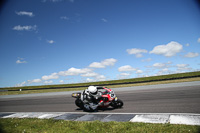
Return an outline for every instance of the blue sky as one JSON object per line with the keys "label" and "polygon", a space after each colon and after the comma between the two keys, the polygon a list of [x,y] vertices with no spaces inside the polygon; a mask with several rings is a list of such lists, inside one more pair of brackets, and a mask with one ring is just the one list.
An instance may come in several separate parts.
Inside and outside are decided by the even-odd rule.
{"label": "blue sky", "polygon": [[2,4],[0,12],[0,63],[0,87],[27,86],[53,84],[62,84],[86,82],[111,80],[152,76],[183,72],[200,71],[200,11],[199,4],[194,0],[120,0],[23,0],[8,0]]}

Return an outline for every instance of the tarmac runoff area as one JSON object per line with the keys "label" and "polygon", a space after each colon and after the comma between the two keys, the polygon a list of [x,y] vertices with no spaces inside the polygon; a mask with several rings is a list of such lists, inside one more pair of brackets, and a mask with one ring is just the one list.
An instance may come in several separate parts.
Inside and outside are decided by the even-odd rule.
{"label": "tarmac runoff area", "polygon": [[175,124],[194,125],[200,125],[200,114],[186,114],[188,113],[178,114],[174,113],[174,114],[157,113],[153,114],[135,113],[91,113],[87,113],[67,112],[69,113],[63,112],[46,113],[42,112],[32,113],[31,112],[27,113],[9,113],[3,112],[5,113],[0,113],[0,118],[30,118],[49,119],[51,118],[57,120],[62,120],[81,121],[93,121],[98,120],[104,122],[116,121],[121,122],[129,122],[127,121],[133,122],[152,123],[157,123],[166,124],[164,123]]}

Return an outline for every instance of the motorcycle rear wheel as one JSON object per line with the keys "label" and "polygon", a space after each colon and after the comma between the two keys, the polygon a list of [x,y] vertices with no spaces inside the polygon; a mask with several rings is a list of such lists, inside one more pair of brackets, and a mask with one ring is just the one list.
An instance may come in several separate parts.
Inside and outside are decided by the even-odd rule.
{"label": "motorcycle rear wheel", "polygon": [[82,109],[85,107],[83,107],[83,103],[78,97],[75,101],[76,106],[77,106]]}

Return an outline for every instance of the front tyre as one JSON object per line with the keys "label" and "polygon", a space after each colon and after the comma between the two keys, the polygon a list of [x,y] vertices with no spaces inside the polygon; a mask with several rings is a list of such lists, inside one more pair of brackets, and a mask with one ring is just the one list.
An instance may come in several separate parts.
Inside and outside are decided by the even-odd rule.
{"label": "front tyre", "polygon": [[110,105],[114,108],[121,108],[123,105],[123,101],[119,99],[116,99],[118,100],[114,102]]}

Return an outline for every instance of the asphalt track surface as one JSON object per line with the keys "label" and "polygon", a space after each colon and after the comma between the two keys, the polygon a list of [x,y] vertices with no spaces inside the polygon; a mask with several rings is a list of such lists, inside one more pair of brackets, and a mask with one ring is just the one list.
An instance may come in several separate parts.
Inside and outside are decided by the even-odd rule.
{"label": "asphalt track surface", "polygon": [[[103,110],[99,110],[99,112],[106,113],[191,113],[200,114],[200,83],[198,80],[197,82],[193,82],[173,84],[167,84],[147,86],[137,87],[118,88],[114,89],[116,94],[119,99],[123,100],[124,104],[123,108],[119,109],[114,109],[110,108]],[[59,93],[55,93],[55,95],[27,95],[23,97],[19,96],[0,96],[0,112],[84,112],[81,110],[74,104],[75,99],[70,96],[71,92],[69,92],[65,94]]]}

